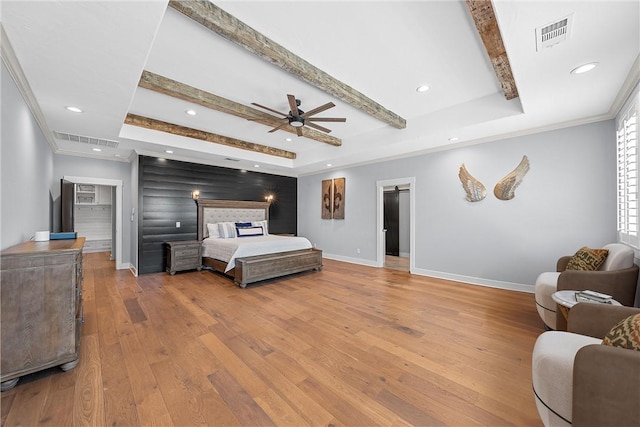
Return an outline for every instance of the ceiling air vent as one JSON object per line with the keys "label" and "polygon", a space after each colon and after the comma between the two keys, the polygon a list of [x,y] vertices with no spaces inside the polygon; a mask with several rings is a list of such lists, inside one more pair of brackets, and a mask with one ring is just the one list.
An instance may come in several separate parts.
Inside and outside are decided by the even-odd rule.
{"label": "ceiling air vent", "polygon": [[226,159],[225,157],[225,160],[233,162],[238,162],[241,160],[227,157]]}
{"label": "ceiling air vent", "polygon": [[55,138],[61,140],[65,141],[76,142],[99,146],[103,147],[116,148],[118,147],[119,143],[116,141],[109,140],[91,137],[83,136],[76,135],[54,131]]}
{"label": "ceiling air vent", "polygon": [[552,23],[536,28],[536,50],[539,52],[544,49],[552,47],[560,43],[568,40],[570,35],[570,30],[572,25],[573,15],[568,16],[560,19]]}

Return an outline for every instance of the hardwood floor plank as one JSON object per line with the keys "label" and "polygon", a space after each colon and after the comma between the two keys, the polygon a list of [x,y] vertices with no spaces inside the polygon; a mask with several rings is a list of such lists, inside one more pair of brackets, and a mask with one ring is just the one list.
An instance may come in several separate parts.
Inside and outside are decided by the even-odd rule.
{"label": "hardwood floor plank", "polygon": [[77,376],[75,390],[73,397],[74,402],[73,411],[73,425],[100,425],[105,423],[103,384],[99,351],[98,337],[94,336],[84,336],[81,341],[81,352],[82,356],[78,364],[75,369]]}
{"label": "hardwood floor plank", "polygon": [[[235,377],[234,381],[240,384],[244,392],[251,396],[257,396],[263,394],[268,387],[251,368],[248,367],[243,360],[242,360],[221,341],[214,334],[210,333],[199,337],[199,339],[220,362],[229,373],[223,374],[221,378],[225,379],[229,376]],[[218,390],[221,395],[223,394]]]}
{"label": "hardwood floor plank", "polygon": [[7,425],[6,422],[7,416],[11,409],[15,396],[15,392],[7,391],[2,393],[0,400],[0,425]]}
{"label": "hardwood floor plank", "polygon": [[[39,424],[45,407],[47,397],[50,391],[52,378],[51,371],[57,368],[53,368],[50,370],[38,372],[22,378],[16,387],[20,387],[15,392],[15,396],[9,412],[6,419],[6,426],[34,426]],[[52,425],[54,420],[51,420]]]}
{"label": "hardwood floor plank", "polygon": [[105,425],[116,426],[131,426],[140,425],[133,393],[124,360],[125,356],[119,342],[109,345],[100,340],[100,351],[102,367],[103,389],[105,412]]}
{"label": "hardwood floor plank", "polygon": [[148,320],[144,312],[138,302],[137,298],[128,298],[123,301],[126,309],[133,324],[139,323]]}
{"label": "hardwood floor plank", "polygon": [[[275,413],[274,422],[286,418],[299,418],[304,420],[303,424],[314,425],[325,425],[331,422],[333,416],[305,394],[295,385],[307,378],[306,373],[300,381],[292,382],[288,375],[294,363],[290,363],[282,370],[271,364],[272,358],[268,360],[262,357],[256,352],[251,344],[254,340],[248,341],[243,337],[236,337],[229,342],[229,348],[245,362],[269,387],[264,393],[256,397],[256,401],[260,402],[267,396],[270,402],[278,400],[280,410]],[[299,425],[299,423],[285,423],[285,425]],[[285,404],[289,411],[285,413]],[[273,414],[263,407],[268,414]],[[269,355],[275,354],[272,351]]]}
{"label": "hardwood floor plank", "polygon": [[144,350],[140,345],[135,334],[131,332],[120,337],[125,363],[136,407],[137,415],[139,421],[141,425],[156,425],[160,426],[173,424],[172,420],[168,411],[154,375],[145,357],[140,357],[144,354]]}
{"label": "hardwood floor plank", "polygon": [[[152,364],[151,366],[174,424],[188,426],[207,426],[211,420],[207,420],[203,412],[203,408],[204,404],[201,398],[202,391],[199,386],[195,386],[187,379],[183,380],[184,376],[179,373],[179,368],[170,361],[165,361]],[[211,386],[208,390],[212,390]]]}
{"label": "hardwood floor plank", "polygon": [[135,277],[127,270],[116,271],[105,253],[85,254],[84,312],[86,317],[79,365],[67,373],[55,368],[23,377],[15,388],[2,394],[0,423],[4,426],[33,425],[203,425],[214,426],[297,425],[474,426],[541,426],[531,388],[531,353],[536,337],[543,332],[532,295],[413,275],[406,272],[324,260],[323,270],[262,282],[240,290],[228,277],[208,271],[179,273],[173,276],[163,273]]}
{"label": "hardwood floor plank", "polygon": [[241,384],[237,382],[233,376],[224,369],[213,374],[208,377],[215,388],[238,419],[242,425],[251,426],[277,426],[271,419],[246,391]]}

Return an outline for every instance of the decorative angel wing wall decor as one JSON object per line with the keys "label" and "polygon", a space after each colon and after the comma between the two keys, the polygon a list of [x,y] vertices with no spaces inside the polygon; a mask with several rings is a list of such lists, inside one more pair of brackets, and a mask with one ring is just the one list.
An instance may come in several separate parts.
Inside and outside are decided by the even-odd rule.
{"label": "decorative angel wing wall decor", "polygon": [[486,196],[486,189],[484,185],[470,174],[463,163],[460,168],[458,176],[467,195],[465,199],[471,202],[475,202],[483,200]]}
{"label": "decorative angel wing wall decor", "polygon": [[529,162],[527,156],[525,155],[518,166],[511,172],[499,181],[494,188],[494,195],[501,200],[509,200],[514,198],[516,189],[522,181],[524,177],[529,170]]}

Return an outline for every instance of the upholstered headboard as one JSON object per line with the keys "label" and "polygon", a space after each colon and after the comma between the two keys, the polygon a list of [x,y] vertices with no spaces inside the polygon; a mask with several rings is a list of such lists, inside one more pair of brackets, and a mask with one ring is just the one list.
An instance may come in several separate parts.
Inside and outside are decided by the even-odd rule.
{"label": "upholstered headboard", "polygon": [[224,200],[211,200],[197,199],[198,212],[197,216],[198,220],[197,237],[199,241],[207,236],[207,224],[212,223],[241,221],[254,221],[269,220],[269,202],[242,201]]}

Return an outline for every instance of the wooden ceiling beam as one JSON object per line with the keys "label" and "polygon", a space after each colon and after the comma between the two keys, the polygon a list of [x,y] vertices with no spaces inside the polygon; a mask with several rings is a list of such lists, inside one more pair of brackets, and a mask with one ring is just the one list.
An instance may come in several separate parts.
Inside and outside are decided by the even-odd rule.
{"label": "wooden ceiling beam", "polygon": [[207,142],[224,145],[235,148],[276,156],[291,159],[296,159],[296,153],[263,145],[253,143],[204,131],[199,130],[166,122],[129,113],[125,119],[125,124],[131,125],[181,136],[201,140]]}
{"label": "wooden ceiling beam", "polygon": [[[270,127],[275,127],[281,124],[281,121],[274,120],[274,116],[253,108],[207,92],[188,85],[154,73],[144,70],[139,82],[139,86],[162,94],[197,104],[207,108],[229,114],[248,120],[254,121]],[[302,136],[334,146],[342,146],[342,140],[310,128],[302,127]],[[285,126],[280,129],[296,135],[295,127]]]}
{"label": "wooden ceiling beam", "polygon": [[488,0],[466,0],[466,3],[493,67],[497,78],[508,101],[519,96],[517,88],[509,61],[494,11],[492,1]]}
{"label": "wooden ceiling beam", "polygon": [[399,129],[406,128],[406,120],[349,86],[316,67],[255,30],[207,0],[169,0],[169,6],[228,40],[246,49],[261,58],[300,78],[306,82],[390,125]]}

